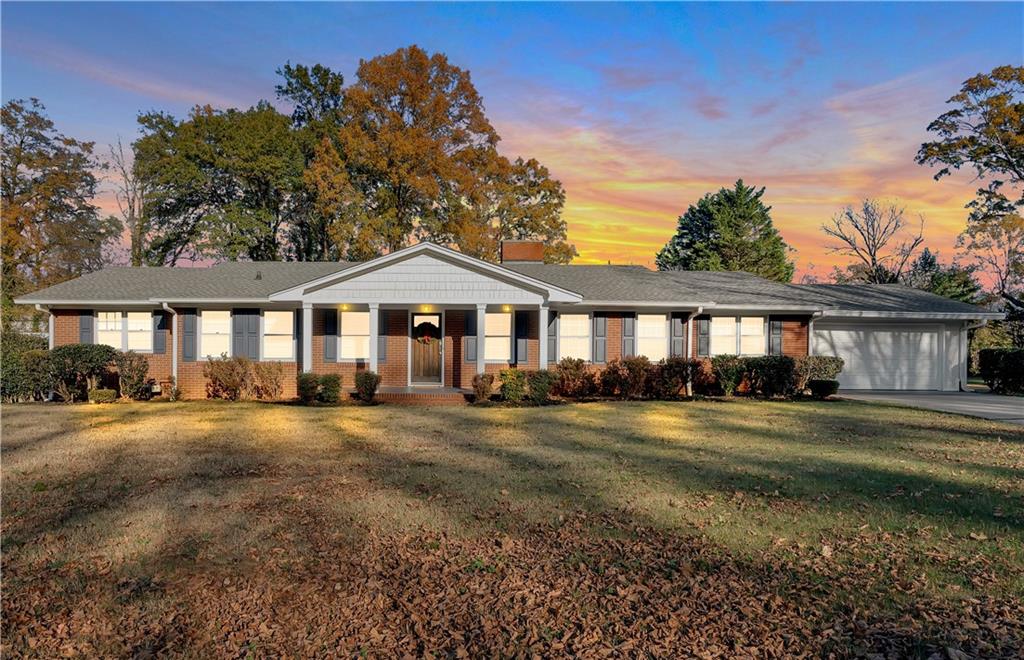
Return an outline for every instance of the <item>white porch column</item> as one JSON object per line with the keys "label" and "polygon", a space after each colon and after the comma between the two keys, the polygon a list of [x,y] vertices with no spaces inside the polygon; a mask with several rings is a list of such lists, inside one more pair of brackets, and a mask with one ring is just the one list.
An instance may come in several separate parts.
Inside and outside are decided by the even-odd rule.
{"label": "white porch column", "polygon": [[482,374],[485,372],[485,350],[486,352],[485,342],[486,304],[476,304],[477,324],[477,373]]}
{"label": "white porch column", "polygon": [[54,327],[55,323],[55,319],[54,315],[52,311],[48,310],[48,347],[51,351],[54,347],[55,340]]}
{"label": "white porch column", "polygon": [[312,350],[313,307],[311,303],[303,303],[302,308],[302,371],[309,372],[313,371]]}
{"label": "white porch column", "polygon": [[547,305],[540,305],[538,319],[538,349],[539,359],[538,368],[545,371],[548,367],[549,356],[548,355],[548,327],[549,309]]}
{"label": "white porch column", "polygon": [[369,303],[369,370],[376,373],[378,369],[378,345],[379,323],[379,303]]}

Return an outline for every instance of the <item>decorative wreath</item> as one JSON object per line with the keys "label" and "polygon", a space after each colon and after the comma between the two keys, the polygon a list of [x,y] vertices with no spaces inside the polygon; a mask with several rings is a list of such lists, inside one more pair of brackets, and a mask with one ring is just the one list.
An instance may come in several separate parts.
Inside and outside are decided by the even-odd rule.
{"label": "decorative wreath", "polygon": [[438,337],[434,337],[431,333],[435,328],[432,324],[424,322],[417,326],[414,330],[420,335],[414,338],[418,342],[424,345],[428,346],[435,342],[439,341]]}
{"label": "decorative wreath", "polygon": [[428,346],[435,342],[439,340],[430,335],[423,335],[416,338],[416,341],[421,344]]}

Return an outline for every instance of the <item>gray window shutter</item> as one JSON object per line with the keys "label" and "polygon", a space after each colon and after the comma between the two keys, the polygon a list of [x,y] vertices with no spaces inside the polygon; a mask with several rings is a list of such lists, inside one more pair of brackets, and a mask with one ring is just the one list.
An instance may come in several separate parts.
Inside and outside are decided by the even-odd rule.
{"label": "gray window shutter", "polygon": [[475,309],[465,312],[464,343],[464,350],[465,362],[475,363],[477,360],[477,318]]}
{"label": "gray window shutter", "polygon": [[259,309],[234,309],[232,315],[233,341],[233,356],[244,356],[256,361],[260,359],[259,333],[260,315]]}
{"label": "gray window shutter", "polygon": [[303,313],[301,309],[293,311],[293,340],[295,348],[295,361],[301,368],[303,357],[302,326]]}
{"label": "gray window shutter", "polygon": [[338,332],[338,314],[336,309],[321,309],[323,325],[323,351],[324,353],[323,358],[325,362],[337,362],[337,356],[338,344],[337,340]]}
{"label": "gray window shutter", "polygon": [[153,327],[153,354],[166,354],[166,344],[168,324],[168,315],[161,311],[156,311],[152,313]]}
{"label": "gray window shutter", "polygon": [[529,312],[525,311],[516,311],[514,319],[515,323],[514,331],[515,333],[515,361],[517,365],[524,366],[528,363],[528,342]]}
{"label": "gray window shutter", "polygon": [[671,319],[671,356],[676,357],[684,356],[684,351],[685,323],[683,314],[673,313]]}
{"label": "gray window shutter", "polygon": [[634,313],[624,314],[622,321],[622,357],[631,357],[635,356],[636,350],[636,317]]}
{"label": "gray window shutter", "polygon": [[710,318],[703,318],[697,320],[698,340],[698,356],[709,356],[710,336]]}
{"label": "gray window shutter", "polygon": [[182,332],[183,346],[183,361],[188,362],[194,362],[197,358],[197,309],[186,309],[183,313],[183,328]]}
{"label": "gray window shutter", "polygon": [[[548,358],[549,362],[558,362],[557,347],[558,325],[558,312],[549,312],[547,335],[548,347]],[[546,368],[546,365],[541,365],[542,368]]]}
{"label": "gray window shutter", "polygon": [[770,328],[769,354],[774,355],[782,355],[782,345],[783,323],[781,320],[770,320],[769,324]]}
{"label": "gray window shutter", "polygon": [[94,343],[94,321],[93,310],[81,310],[79,317],[79,343],[84,344],[90,344]]}
{"label": "gray window shutter", "polygon": [[603,363],[607,361],[607,316],[603,314],[599,314],[595,313],[593,320],[593,362],[598,363]]}
{"label": "gray window shutter", "polygon": [[387,357],[388,320],[388,312],[382,309],[379,313],[377,343],[378,341],[378,362],[385,362]]}

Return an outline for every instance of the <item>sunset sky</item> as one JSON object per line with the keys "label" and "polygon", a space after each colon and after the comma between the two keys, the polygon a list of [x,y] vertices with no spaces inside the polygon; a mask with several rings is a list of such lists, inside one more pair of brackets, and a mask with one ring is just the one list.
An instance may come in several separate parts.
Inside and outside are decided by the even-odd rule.
{"label": "sunset sky", "polygon": [[[136,138],[135,114],[157,108],[182,116],[195,104],[243,108],[273,97],[276,68],[286,62],[330,65],[352,82],[359,60],[415,43],[470,71],[507,156],[538,157],[566,187],[569,237],[581,253],[578,261],[653,264],[654,254],[673,233],[678,215],[705,193],[740,179],[765,187],[775,224],[792,247],[799,270],[823,276],[844,258],[831,254],[819,226],[843,206],[868,196],[899,200],[913,216],[924,214],[927,243],[949,261],[976,184],[967,172],[938,182],[912,161],[929,125],[966,78],[1002,64],[1023,64],[1024,4],[593,4],[436,4],[2,4],[2,100],[35,96],[44,102],[61,132],[99,144]],[[113,211],[112,199],[105,193],[102,206]]]}

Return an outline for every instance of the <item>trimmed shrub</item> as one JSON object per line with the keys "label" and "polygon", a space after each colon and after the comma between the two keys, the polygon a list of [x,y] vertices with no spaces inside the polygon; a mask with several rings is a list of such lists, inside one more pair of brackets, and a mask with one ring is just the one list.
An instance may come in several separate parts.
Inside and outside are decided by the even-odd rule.
{"label": "trimmed shrub", "polygon": [[47,339],[36,336],[20,333],[13,330],[7,330],[0,333],[0,400],[7,402],[14,402],[44,398],[49,391],[49,367],[40,363],[39,359],[29,360],[29,354],[46,353]]}
{"label": "trimmed shrub", "polygon": [[174,377],[170,375],[168,389],[166,390],[168,401],[174,402],[181,400],[182,396],[181,388],[177,385]]}
{"label": "trimmed shrub", "polygon": [[493,386],[494,378],[493,374],[475,374],[472,379],[472,386],[474,394],[474,398],[475,402],[484,402],[489,400],[493,390]]}
{"label": "trimmed shrub", "polygon": [[570,398],[581,399],[593,394],[596,388],[596,380],[587,363],[583,359],[569,358],[563,358],[558,364],[557,370],[558,376],[557,390],[560,395]]}
{"label": "trimmed shrub", "polygon": [[677,399],[685,390],[687,384],[693,382],[702,368],[702,361],[681,357],[671,357],[662,360],[657,364],[651,366],[648,373],[648,392],[651,397],[659,399]]}
{"label": "trimmed shrub", "polygon": [[528,398],[533,404],[542,405],[548,403],[550,399],[550,394],[556,383],[557,375],[552,372],[547,370],[531,371],[527,374],[528,388]]}
{"label": "trimmed shrub", "polygon": [[751,393],[755,393],[770,397],[777,396],[791,396],[795,389],[796,376],[794,358],[787,356],[774,355],[745,358],[745,370],[750,386]]}
{"label": "trimmed shrub", "polygon": [[23,353],[20,357],[23,381],[20,386],[28,400],[45,400],[52,388],[52,382],[50,360],[50,351],[45,350],[30,350]]}
{"label": "trimmed shrub", "polygon": [[367,370],[357,372],[355,376],[355,387],[358,398],[365,403],[369,403],[373,401],[381,381],[381,376],[375,372]]}
{"label": "trimmed shrub", "polygon": [[1024,349],[1014,348],[987,348],[979,351],[979,371],[982,378],[993,392],[1011,394],[1024,393]]}
{"label": "trimmed shrub", "polygon": [[255,395],[255,388],[252,361],[244,357],[222,357],[209,359],[204,366],[203,373],[208,380],[207,387],[207,393],[210,398],[216,398],[234,401],[252,399]]}
{"label": "trimmed shrub", "polygon": [[598,383],[600,393],[604,396],[620,396],[624,397],[628,387],[628,373],[625,366],[621,360],[617,359],[613,359],[606,364],[596,379]]}
{"label": "trimmed shrub", "polygon": [[648,378],[651,364],[648,358],[644,356],[634,356],[625,358],[621,362],[626,374],[625,385],[621,395],[627,398],[633,399],[640,398],[649,393]]}
{"label": "trimmed shrub", "polygon": [[726,396],[732,396],[743,379],[745,372],[745,364],[743,359],[735,355],[718,355],[711,358],[711,368],[719,386]]}
{"label": "trimmed shrub", "polygon": [[98,379],[105,373],[112,362],[117,351],[110,346],[89,344],[69,344],[54,348],[50,353],[50,373],[54,388],[62,400],[69,403],[82,398],[90,389],[96,389]]}
{"label": "trimmed shrub", "polygon": [[92,403],[114,403],[117,399],[117,391],[113,389],[94,388],[88,390],[88,400]]}
{"label": "trimmed shrub", "polygon": [[316,374],[309,372],[304,372],[299,374],[297,381],[297,390],[299,399],[302,403],[307,405],[311,404],[317,399],[320,381]]}
{"label": "trimmed shrub", "polygon": [[122,397],[138,400],[143,400],[151,397],[154,380],[148,377],[149,363],[145,357],[133,351],[117,352],[114,358],[114,363],[117,370],[118,380],[118,387]]}
{"label": "trimmed shrub", "polygon": [[500,393],[503,400],[514,403],[519,403],[525,398],[526,394],[527,380],[525,372],[518,369],[504,369],[500,371]]}
{"label": "trimmed shrub", "polygon": [[281,363],[275,362],[253,362],[252,367],[254,395],[259,399],[268,400],[279,400],[283,392],[284,369]]}
{"label": "trimmed shrub", "polygon": [[807,381],[807,386],[814,398],[823,400],[837,393],[839,389],[839,383],[837,380],[817,379]]}
{"label": "trimmed shrub", "polygon": [[844,363],[843,359],[835,356],[817,355],[795,357],[795,382],[794,386],[797,392],[801,392],[807,389],[809,380],[834,380],[842,370]]}
{"label": "trimmed shrub", "polygon": [[325,403],[339,403],[341,398],[342,377],[338,374],[325,374],[319,378],[319,400]]}

